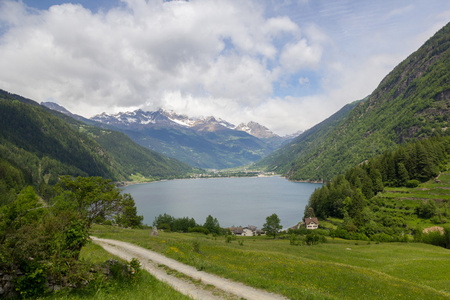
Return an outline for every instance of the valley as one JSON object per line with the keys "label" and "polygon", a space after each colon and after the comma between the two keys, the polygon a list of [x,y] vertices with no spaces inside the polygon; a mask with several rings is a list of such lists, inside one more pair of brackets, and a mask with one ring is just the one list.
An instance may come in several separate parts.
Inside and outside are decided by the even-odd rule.
{"label": "valley", "polygon": [[[358,52],[370,51],[380,41],[374,31],[363,47],[354,47],[339,59],[345,47],[328,54],[334,34],[325,35],[318,26],[300,27],[288,17],[266,17],[256,1],[235,8],[202,10],[192,6],[231,5],[235,2],[183,1],[126,1],[111,10],[90,11],[80,3],[59,3],[43,10],[29,6],[31,2],[6,0],[0,6],[12,14],[22,12],[16,21],[0,13],[0,53],[15,67],[6,68],[0,91],[0,298],[41,299],[190,299],[189,288],[197,289],[199,298],[261,298],[250,293],[236,293],[219,286],[226,282],[270,298],[270,294],[292,299],[450,299],[450,23],[437,22],[419,34],[430,38],[405,56],[400,52],[366,56],[367,62],[355,61]],[[221,27],[218,34],[202,23],[243,9],[251,11],[237,30]],[[389,71],[371,92],[342,102],[342,97],[365,88],[381,69],[401,57],[405,58]],[[150,15],[154,24],[182,16],[168,33],[170,41],[157,30],[149,30],[146,17],[134,24],[135,18]],[[86,23],[100,16],[86,32],[66,33],[81,15]],[[27,62],[35,48],[46,55],[31,72]],[[383,13],[387,20],[417,9],[415,3],[407,8]],[[190,283],[183,290],[160,281],[161,277]],[[135,246],[121,244],[121,240],[142,247],[145,255],[126,253]],[[105,45],[96,33],[115,28]],[[312,119],[313,112],[324,116],[323,120],[303,131]],[[198,23],[190,23],[186,13],[202,12]],[[97,112],[90,118],[70,112],[63,104],[75,111]],[[280,132],[297,132],[283,137],[265,126],[265,122]],[[60,27],[51,22],[76,14]],[[30,52],[18,52],[30,36],[35,42],[23,48]],[[233,124],[218,115],[248,121]],[[29,98],[5,90],[11,87],[24,92]],[[342,11],[333,5],[316,12]],[[194,27],[195,39],[183,38]],[[343,105],[332,114],[327,106],[337,108],[336,102]],[[175,260],[177,267],[171,267],[166,258]],[[157,278],[143,269],[150,266]],[[58,34],[44,35],[52,27]],[[205,279],[218,277],[217,285]],[[51,48],[62,41],[65,47]],[[25,23],[18,19],[34,16]],[[344,69],[358,63],[358,69]],[[198,112],[189,116],[180,111]],[[129,28],[140,28],[130,35]],[[104,60],[112,52],[113,60]],[[48,71],[58,65],[57,72]]]}
{"label": "valley", "polygon": [[100,128],[107,128],[120,131],[126,134],[135,142],[140,145],[168,156],[176,158],[195,167],[209,169],[224,169],[238,167],[252,163],[260,159],[283,144],[296,137],[292,135],[282,137],[275,134],[265,127],[255,122],[242,123],[237,126],[226,121],[212,116],[191,118],[185,115],[179,115],[174,112],[161,109],[152,112],[139,110],[111,115],[104,113],[88,119],[73,114],[64,108],[54,103],[44,102],[44,106]]}

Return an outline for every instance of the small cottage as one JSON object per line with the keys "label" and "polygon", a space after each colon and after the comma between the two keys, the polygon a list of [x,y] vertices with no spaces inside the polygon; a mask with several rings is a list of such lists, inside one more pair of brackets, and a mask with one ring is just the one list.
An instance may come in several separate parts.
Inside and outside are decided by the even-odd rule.
{"label": "small cottage", "polygon": [[319,222],[317,218],[315,217],[309,217],[304,219],[305,228],[313,230],[318,228]]}
{"label": "small cottage", "polygon": [[244,230],[243,231],[242,236],[252,236],[256,235],[253,233],[255,232],[250,229],[251,228],[246,227],[242,229]]}
{"label": "small cottage", "polygon": [[244,227],[230,227],[228,228],[231,232],[233,235],[242,236],[254,236],[264,234],[264,231],[260,230],[258,230],[256,226],[249,225],[249,226],[242,228]]}

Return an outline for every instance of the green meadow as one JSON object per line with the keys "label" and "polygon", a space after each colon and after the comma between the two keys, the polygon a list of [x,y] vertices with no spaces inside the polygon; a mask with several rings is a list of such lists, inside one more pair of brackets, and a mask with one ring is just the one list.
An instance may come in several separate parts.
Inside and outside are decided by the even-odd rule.
{"label": "green meadow", "polygon": [[[82,289],[64,289],[58,292],[51,294],[43,299],[100,299],[115,299],[119,300],[124,299],[154,299],[162,300],[185,299],[192,299],[174,290],[174,289],[165,283],[159,281],[147,272],[142,270],[137,277],[130,280],[122,278],[107,279],[101,276],[90,282],[88,286]],[[107,252],[100,246],[93,243],[88,243],[82,250],[80,254],[80,260],[83,265],[101,264],[110,259],[121,260]]]}
{"label": "green meadow", "polygon": [[180,233],[160,232],[158,237],[150,236],[150,230],[126,229],[109,226],[94,225],[91,234],[98,237],[127,241],[160,253],[201,270],[241,282],[247,285],[283,295],[292,299],[448,299],[450,295],[450,251],[441,247],[418,243],[379,243],[363,241],[353,241],[329,238],[326,243],[310,246],[291,245],[289,239],[272,239],[265,237],[239,237],[227,244],[224,237],[207,235],[196,233]]}

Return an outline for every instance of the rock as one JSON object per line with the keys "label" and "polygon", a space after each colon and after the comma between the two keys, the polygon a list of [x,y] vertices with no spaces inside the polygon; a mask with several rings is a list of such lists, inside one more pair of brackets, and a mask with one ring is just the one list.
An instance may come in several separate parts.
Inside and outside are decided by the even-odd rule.
{"label": "rock", "polygon": [[3,277],[3,280],[6,281],[11,281],[12,280],[12,276],[11,276],[7,274],[6,273]]}
{"label": "rock", "polygon": [[4,294],[5,290],[4,291],[3,287],[0,286],[0,295]]}
{"label": "rock", "polygon": [[152,230],[150,234],[152,236],[158,236],[158,231],[156,226],[154,226],[153,225]]}

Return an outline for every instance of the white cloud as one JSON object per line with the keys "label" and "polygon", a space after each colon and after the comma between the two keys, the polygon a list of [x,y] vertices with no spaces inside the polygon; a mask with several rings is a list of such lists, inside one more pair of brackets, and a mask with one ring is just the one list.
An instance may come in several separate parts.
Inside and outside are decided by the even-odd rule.
{"label": "white cloud", "polygon": [[284,48],[280,58],[280,62],[283,68],[288,72],[294,73],[302,69],[313,68],[317,68],[321,58],[322,52],[321,47],[308,45],[307,41],[305,39],[301,39],[300,41],[294,44],[287,44]]}
{"label": "white cloud", "polygon": [[305,77],[300,77],[298,80],[298,81],[300,85],[304,85],[309,83],[309,78]]}
{"label": "white cloud", "polygon": [[[0,0],[0,88],[40,101],[52,99],[75,113],[90,116],[98,113],[141,108],[154,109],[165,107],[192,115],[215,115],[236,123],[255,120],[280,133],[289,133],[310,127],[333,113],[345,104],[368,95],[389,71],[448,20],[449,7],[425,6],[416,0],[406,6],[385,1],[384,6],[355,2],[351,5],[341,0],[330,8],[328,2],[290,1],[193,0],[189,1],[137,0],[124,0],[121,6],[102,10],[95,13],[79,5],[67,4],[56,5],[41,11],[27,7],[20,1]],[[313,93],[302,97],[289,96],[295,89]],[[380,12],[389,20],[389,26],[381,26],[377,20],[381,19]],[[398,15],[403,19],[415,17],[408,22],[396,23]],[[424,20],[422,31],[417,31],[417,20]]]}
{"label": "white cloud", "polygon": [[[285,17],[264,19],[263,10],[254,3],[242,3],[238,1],[198,1],[186,2],[178,1],[168,2],[158,1],[126,0],[126,9],[116,8],[104,13],[93,13],[80,5],[66,4],[53,6],[47,11],[41,11],[37,14],[29,14],[26,7],[19,2],[6,1],[5,5],[14,12],[15,18],[9,14],[2,18],[12,26],[3,36],[0,53],[5,59],[0,66],[11,74],[0,76],[0,81],[4,87],[18,91],[38,100],[53,98],[83,114],[97,113],[99,109],[104,109],[129,105],[135,106],[150,101],[156,106],[161,105],[163,96],[169,91],[198,96],[206,95],[219,98],[227,98],[231,101],[239,100],[250,105],[259,97],[271,96],[274,76],[266,67],[266,59],[274,59],[278,51],[272,40],[282,34],[299,32],[298,26]],[[74,103],[83,107],[93,106],[89,111],[79,111]],[[20,88],[24,81],[34,83],[25,88]],[[24,21],[14,23],[19,18]]]}

